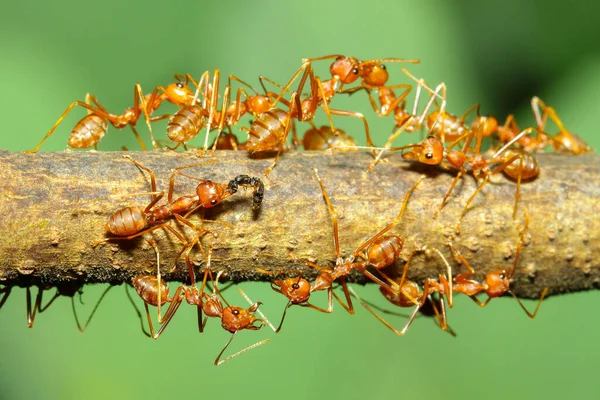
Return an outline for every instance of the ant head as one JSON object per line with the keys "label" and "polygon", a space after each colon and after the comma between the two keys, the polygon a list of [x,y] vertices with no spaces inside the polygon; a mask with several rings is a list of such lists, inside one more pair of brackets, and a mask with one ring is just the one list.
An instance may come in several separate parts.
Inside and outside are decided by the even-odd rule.
{"label": "ant head", "polygon": [[[402,307],[410,307],[415,305],[413,301],[407,296],[409,296],[418,301],[421,297],[421,293],[419,287],[415,282],[411,281],[405,280],[403,284],[401,289],[399,286],[397,292],[396,290],[392,292],[387,289],[383,287],[380,287],[380,291],[387,300],[393,304]],[[399,276],[393,280],[399,284],[400,278]]]}
{"label": "ant head", "polygon": [[226,192],[227,185],[221,184],[207,180],[202,182],[197,186],[196,191],[200,205],[205,208],[209,208],[213,207],[217,205],[224,199],[229,196],[229,192]]}
{"label": "ant head", "polygon": [[249,328],[257,319],[252,313],[257,310],[260,303],[256,303],[247,310],[236,306],[229,306],[224,309],[222,315],[222,327],[226,330],[232,333],[244,329]]}
{"label": "ant head", "polygon": [[413,159],[425,164],[432,165],[436,165],[441,163],[444,157],[444,147],[441,141],[433,136],[430,136],[418,144],[413,146],[412,150],[402,155],[402,158],[411,160]]}
{"label": "ant head", "polygon": [[502,295],[508,291],[512,275],[510,269],[504,270],[496,270],[492,271],[486,275],[486,283],[488,287],[486,293],[490,298],[497,297]]}
{"label": "ant head", "polygon": [[380,87],[384,86],[388,79],[389,75],[384,64],[376,63],[370,63],[366,62],[361,64],[362,73],[362,77],[365,83],[370,86],[376,87]]}
{"label": "ant head", "polygon": [[310,283],[305,279],[297,277],[289,278],[279,282],[281,282],[281,291],[291,302],[295,304],[304,303],[309,300],[310,294]]}
{"label": "ant head", "polygon": [[489,137],[494,133],[498,131],[498,122],[496,118],[492,116],[479,116],[472,122],[472,129],[479,132],[483,137]]}
{"label": "ant head", "polygon": [[182,104],[190,102],[194,96],[194,92],[190,89],[187,83],[181,82],[175,82],[177,83],[172,83],[167,86],[164,91],[169,101],[176,104]]}
{"label": "ant head", "polygon": [[354,82],[361,76],[361,72],[360,63],[357,59],[352,57],[340,56],[330,65],[330,70],[332,77],[338,77],[343,84],[349,84]]}

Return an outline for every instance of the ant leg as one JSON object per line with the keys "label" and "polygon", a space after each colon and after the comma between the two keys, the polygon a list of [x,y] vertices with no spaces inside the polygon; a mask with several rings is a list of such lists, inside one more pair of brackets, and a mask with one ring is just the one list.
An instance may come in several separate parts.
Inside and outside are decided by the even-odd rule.
{"label": "ant leg", "polygon": [[425,179],[426,175],[421,175],[420,177],[406,194],[404,198],[402,206],[398,215],[391,223],[369,239],[360,246],[353,254],[356,255],[369,246],[399,223],[403,217],[405,211],[410,198],[414,192],[421,182]]}
{"label": "ant leg", "polygon": [[491,174],[486,174],[482,182],[468,200],[460,215],[458,223],[455,230],[456,233],[459,234],[461,230],[461,223],[463,218],[466,214],[468,210],[468,208],[471,204],[475,197],[480,193],[483,188],[487,183],[489,180]]}
{"label": "ant leg", "polygon": [[434,218],[437,217],[446,204],[450,196],[461,177],[464,173],[464,169],[462,167],[458,172],[450,187],[446,193],[439,207],[434,213]]}
{"label": "ant leg", "polygon": [[3,295],[1,299],[0,300],[0,308],[2,308],[2,307],[7,300],[11,292],[12,288],[12,286],[4,286],[1,290],[0,288],[0,293],[3,293]]}
{"label": "ant leg", "polygon": [[[278,332],[267,317],[261,312],[259,308],[257,308],[256,311],[266,323],[273,331],[277,333]],[[242,289],[238,287],[238,291],[245,299],[251,306],[255,304],[246,294]]]}
{"label": "ant leg", "polygon": [[476,296],[477,295],[470,295],[469,298],[470,298],[478,305],[483,308],[487,306],[492,298],[490,297],[487,298],[486,301],[483,302],[479,300]]}
{"label": "ant leg", "polygon": [[[152,170],[146,167],[142,164],[136,160],[134,159],[129,155],[124,155],[123,157],[127,159],[133,163],[135,165],[142,170],[147,172],[149,174],[151,181],[151,190],[152,192],[156,192],[156,180],[155,175]],[[153,196],[153,200],[156,199],[157,196]]]}
{"label": "ant leg", "polygon": [[290,301],[288,301],[285,308],[279,325],[275,331],[277,333],[279,333],[281,329],[286,316],[287,310],[294,304]]}
{"label": "ant leg", "polygon": [[232,341],[238,331],[233,332],[231,337],[223,349],[219,354],[215,360],[214,365],[216,366],[220,365],[225,362],[229,361],[231,359],[252,349],[268,343],[271,339],[266,339],[256,343],[241,350],[229,356],[223,360],[219,360],[223,354]]}
{"label": "ant leg", "polygon": [[429,295],[428,299],[431,305],[437,320],[437,322],[442,330],[446,331],[454,337],[457,336],[453,329],[447,324],[447,320],[445,304],[442,296],[440,296],[439,301],[441,312],[438,309],[438,307],[435,302],[431,298]]}
{"label": "ant leg", "polygon": [[[74,296],[71,297],[72,309],[75,320],[79,331],[82,333],[86,330],[89,324],[96,312],[100,304],[108,292],[111,288],[113,287],[109,285],[103,292],[93,308],[91,313],[83,326],[80,324],[79,319],[76,312]],[[137,307],[136,310],[137,312]]]}
{"label": "ant leg", "polygon": [[143,317],[142,314],[137,307],[137,306],[129,291],[129,285],[125,285],[125,288],[126,294],[135,311],[138,316],[138,318],[140,321],[142,331],[146,337],[151,337],[150,333],[147,332],[144,325],[143,321]]}
{"label": "ant leg", "polygon": [[304,70],[305,73],[299,86],[297,92],[301,93],[300,87],[306,79],[305,77],[307,73],[307,69],[312,69],[310,61],[303,61],[302,65],[283,88],[281,92],[277,97],[273,103],[274,104],[278,104],[283,97],[283,96],[289,89],[293,83]]}
{"label": "ant leg", "polygon": [[343,278],[340,278],[340,282],[342,286],[345,298],[346,298],[346,303],[343,302],[338,295],[337,296],[330,286],[329,290],[338,302],[349,314],[354,315],[355,311],[352,303],[351,298],[345,278],[341,277]]}
{"label": "ant leg", "polygon": [[531,319],[535,318],[536,315],[543,300],[547,294],[548,290],[548,288],[544,288],[544,289],[537,304],[533,313],[532,313],[525,308],[521,301],[512,291],[508,290],[508,292],[512,297],[516,299],[519,304],[524,311]]}
{"label": "ant leg", "polygon": [[[370,132],[367,121],[363,114],[358,112],[352,112],[334,109],[328,109],[331,114],[343,116],[352,116],[361,119],[363,122],[365,130],[367,143],[368,146],[375,147],[375,145],[371,139]],[[334,133],[336,132],[334,128],[332,128]],[[326,102],[323,102],[324,107],[325,106]]]}
{"label": "ant leg", "polygon": [[208,138],[214,116],[217,111],[216,106],[217,108],[218,95],[220,76],[220,71],[218,68],[214,70],[213,77],[212,90],[210,98],[210,110],[208,119],[206,125],[206,131],[205,140],[202,152],[203,156],[207,150],[208,146]]}
{"label": "ant leg", "polygon": [[336,212],[330,200],[326,190],[316,168],[312,168],[312,169],[321,188],[324,199],[330,212],[333,225],[334,244],[336,255],[336,260],[339,261],[341,260],[341,252],[339,242],[339,235],[338,220]]}
{"label": "ant leg", "polygon": [[[154,138],[151,125],[148,107],[148,103],[146,102],[146,98],[143,93],[140,84],[136,83],[134,87],[134,110],[136,122],[139,117],[140,111],[140,103],[144,118],[144,119],[148,128],[150,137],[154,150],[157,150],[159,148]],[[146,148],[140,136],[137,132],[134,125],[135,123],[134,121],[130,126],[136,138],[140,144],[144,152]]]}
{"label": "ant leg", "polygon": [[440,251],[436,247],[431,249],[438,254],[447,268],[447,279],[445,275],[440,275],[439,281],[444,289],[444,292],[448,300],[448,306],[453,309],[453,291],[452,284],[453,280],[452,275],[452,269],[450,265],[446,259]]}
{"label": "ant leg", "polygon": [[214,156],[216,149],[218,138],[223,130],[225,124],[225,120],[227,115],[227,111],[229,98],[231,87],[227,86],[225,89],[223,96],[223,100],[220,114],[218,126],[217,130],[218,130],[213,146],[211,150],[211,156]]}
{"label": "ant leg", "polygon": [[146,311],[149,328],[151,336],[155,340],[159,338],[170,322],[181,304],[183,297],[180,293],[182,287],[180,286],[177,290],[173,299],[167,311],[159,329],[155,334],[148,306],[148,303],[144,302],[144,304]]}
{"label": "ant leg", "polygon": [[463,257],[461,253],[452,243],[448,243],[448,245],[453,253],[454,256],[457,261],[463,265],[467,267],[470,272],[467,274],[461,274],[464,278],[468,278],[475,274],[475,270],[474,269],[467,260]]}
{"label": "ant leg", "polygon": [[[267,77],[261,75],[260,77],[259,75],[259,81],[266,95],[267,94],[272,93],[267,90],[265,85],[263,81],[269,82],[271,84],[281,90],[284,90],[284,86]],[[285,90],[284,93],[289,93],[289,90]]]}
{"label": "ant leg", "polygon": [[356,294],[351,287],[350,290],[354,296],[358,299],[362,306],[374,316],[382,323],[388,328],[393,331],[396,335],[403,336],[412,323],[418,312],[421,307],[420,305],[415,306],[415,307],[405,326],[400,330],[398,330],[395,328],[381,316],[364,301]]}
{"label": "ant leg", "polygon": [[30,287],[26,287],[26,296],[27,316],[28,328],[32,328],[34,324],[36,314],[41,305],[44,288],[38,287],[38,291],[33,309],[32,311],[31,302],[31,296]]}
{"label": "ant leg", "polygon": [[544,114],[545,114],[543,118],[540,112],[540,108],[546,109],[547,107],[543,101],[539,98],[539,97],[535,96],[531,99],[531,105],[536,121],[537,126],[542,130],[544,130],[547,116],[544,112]]}

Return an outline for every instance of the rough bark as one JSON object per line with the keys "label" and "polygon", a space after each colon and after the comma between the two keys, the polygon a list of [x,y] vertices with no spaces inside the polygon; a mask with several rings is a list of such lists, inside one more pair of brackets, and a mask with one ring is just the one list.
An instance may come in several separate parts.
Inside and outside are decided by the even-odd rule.
{"label": "rough bark", "polygon": [[[403,161],[397,153],[370,173],[363,171],[371,159],[370,154],[360,153],[331,155],[318,152],[301,152],[285,154],[267,179],[262,172],[273,161],[251,159],[243,152],[218,152],[216,163],[187,170],[195,176],[225,183],[241,173],[262,178],[266,186],[265,198],[259,212],[253,212],[249,192],[236,194],[206,213],[206,218],[227,221],[235,227],[233,231],[219,225],[212,226],[218,237],[207,236],[202,243],[213,246],[213,269],[224,269],[232,280],[268,280],[273,278],[256,272],[255,267],[267,269],[303,269],[306,276],[314,276],[316,271],[290,259],[289,254],[324,265],[332,265],[335,259],[331,218],[311,168],[317,168],[339,216],[342,255],[347,256],[363,242],[393,220],[398,213],[405,194],[423,172],[428,175],[410,199],[404,218],[393,231],[405,238],[404,260],[409,251],[423,245],[439,248],[447,257],[457,272],[459,267],[445,244],[451,239],[478,272],[479,279],[487,271],[512,267],[518,236],[516,224],[512,219],[515,183],[500,175],[495,176],[473,203],[463,221],[461,234],[455,235],[454,229],[465,203],[477,186],[472,176],[463,179],[438,217],[432,218],[454,175],[441,169],[420,167]],[[155,272],[155,254],[143,238],[91,247],[91,243],[105,237],[104,223],[114,211],[129,205],[146,206],[151,196],[121,197],[113,195],[150,191],[149,177],[123,157],[123,153],[93,151],[31,154],[0,152],[0,230],[0,285],[60,284],[67,282],[123,282],[138,274]],[[533,181],[522,184],[518,222],[523,223],[523,208],[528,210],[530,222],[513,289],[519,296],[534,298],[547,286],[550,294],[600,287],[600,261],[596,258],[600,245],[600,159],[596,154],[576,157],[552,154],[539,155],[541,175]],[[168,152],[150,152],[130,154],[155,172],[160,190],[167,190],[170,169],[202,161],[192,154]],[[436,255],[424,253],[413,258],[408,276],[418,281],[443,273],[445,269]],[[158,229],[152,233],[161,251],[163,271],[167,272],[182,244],[170,234]],[[175,195],[193,194],[196,182],[179,177],[176,181]],[[186,280],[187,269],[181,259],[176,271],[165,276],[170,280]],[[197,268],[203,264],[201,253],[195,251],[191,256]],[[391,269],[401,270],[404,262],[398,261]],[[353,274],[351,280],[361,280],[360,274]],[[192,233],[178,225],[190,238]]]}

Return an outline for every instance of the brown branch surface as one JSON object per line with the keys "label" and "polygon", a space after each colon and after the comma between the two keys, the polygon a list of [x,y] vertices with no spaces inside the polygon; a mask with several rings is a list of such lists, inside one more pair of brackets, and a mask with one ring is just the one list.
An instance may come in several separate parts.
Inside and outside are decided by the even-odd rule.
{"label": "brown branch surface", "polygon": [[[330,155],[317,152],[286,153],[267,179],[262,172],[273,160],[252,160],[243,152],[219,152],[218,163],[187,170],[195,176],[225,183],[241,173],[263,178],[266,186],[264,202],[258,214],[252,212],[250,193],[236,194],[206,213],[206,218],[226,221],[235,226],[234,231],[215,224],[218,238],[206,237],[204,245],[213,245],[213,268],[226,270],[230,278],[236,280],[268,280],[272,278],[258,273],[254,268],[275,269],[303,269],[306,276],[314,276],[316,271],[290,259],[289,254],[324,265],[331,265],[335,260],[331,219],[311,167],[318,169],[339,216],[342,255],[346,256],[396,217],[405,194],[423,172],[429,176],[414,192],[403,221],[392,231],[405,237],[404,260],[410,250],[425,245],[438,248],[448,257],[456,273],[460,268],[445,245],[451,239],[478,272],[479,279],[487,271],[512,267],[518,236],[516,224],[511,218],[516,184],[501,176],[495,176],[470,208],[463,222],[461,235],[453,234],[456,223],[467,199],[476,188],[474,178],[467,177],[458,185],[448,204],[436,219],[432,217],[454,175],[440,169],[423,168],[403,161],[397,153],[370,173],[363,171],[372,158],[364,153]],[[105,237],[104,223],[112,213],[125,206],[147,204],[151,196],[119,197],[114,195],[150,191],[149,179],[119,152],[76,152],[27,154],[0,152],[0,230],[0,283],[6,285],[59,284],[72,281],[121,283],[138,274],[155,272],[155,254],[143,239],[91,247],[91,243]],[[529,211],[530,223],[513,290],[522,297],[537,297],[545,286],[552,294],[600,287],[600,261],[595,256],[600,248],[600,157],[594,154],[576,157],[548,154],[538,156],[542,171],[539,178],[522,186],[518,222],[523,223],[523,207]],[[160,190],[167,190],[170,169],[202,161],[192,154],[168,152],[148,152],[131,154],[156,173]],[[408,275],[419,282],[446,270],[433,254],[425,253],[414,258]],[[172,235],[159,230],[152,233],[161,250],[163,271],[167,271],[181,245]],[[176,195],[193,194],[196,182],[180,177],[176,179]],[[185,280],[187,272],[182,259],[175,272],[165,277],[171,280]],[[196,250],[191,256],[197,268],[204,262]],[[392,268],[399,272],[404,263],[398,262]]]}

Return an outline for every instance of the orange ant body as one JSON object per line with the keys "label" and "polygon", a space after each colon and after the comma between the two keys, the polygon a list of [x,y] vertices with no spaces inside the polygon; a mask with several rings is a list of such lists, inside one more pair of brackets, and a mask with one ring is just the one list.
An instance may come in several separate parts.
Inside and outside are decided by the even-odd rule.
{"label": "orange ant body", "polygon": [[333,132],[329,126],[323,126],[316,128],[312,128],[305,132],[303,138],[302,143],[305,150],[327,150],[329,149],[337,151],[358,151],[357,144],[353,137],[338,128],[336,132]]}
{"label": "orange ant body", "polygon": [[[552,120],[559,129],[559,133],[553,136],[551,140],[551,144],[556,152],[568,153],[576,155],[587,153],[592,151],[592,148],[582,139],[578,135],[574,134],[566,129],[553,108],[547,105],[537,97],[533,97],[531,101],[531,105],[535,116],[537,125],[541,131],[545,131],[546,122],[548,117]],[[542,109],[542,113],[540,113],[540,108]]]}
{"label": "orange ant body", "polygon": [[[422,163],[430,165],[438,165],[445,161],[449,167],[459,171],[445,195],[440,206],[434,215],[437,215],[445,205],[449,197],[462,175],[467,174],[467,164],[474,176],[483,180],[467,202],[461,214],[456,230],[460,232],[460,223],[472,201],[487,183],[492,175],[503,172],[512,179],[516,179],[517,183],[513,213],[513,220],[516,216],[521,180],[531,180],[539,175],[539,166],[534,156],[530,153],[523,150],[509,147],[528,131],[524,130],[488,159],[480,154],[480,143],[478,143],[475,154],[468,153],[470,140],[473,136],[472,132],[467,132],[468,137],[462,150],[449,150],[464,138],[460,137],[445,149],[440,139],[433,136],[428,137],[419,143],[401,147],[394,150],[412,148],[409,152],[403,154],[403,158],[416,160]],[[489,164],[500,163],[496,168],[490,169]]]}
{"label": "orange ant body", "polygon": [[[439,325],[442,330],[447,331],[454,336],[456,336],[447,323],[446,312],[443,294],[447,293],[449,304],[452,305],[452,292],[449,288],[449,280],[441,273],[438,280],[427,279],[422,291],[417,283],[406,278],[406,273],[415,252],[423,250],[414,250],[410,252],[401,277],[388,278],[385,274],[381,273],[392,286],[382,286],[379,288],[381,293],[390,303],[402,308],[414,307],[413,311],[409,317],[404,327],[400,330],[395,328],[375,311],[372,307],[364,301],[353,291],[353,294],[365,308],[387,327],[399,336],[403,336],[406,332],[418,314],[428,302],[431,309],[436,318]],[[447,267],[449,276],[451,281],[451,267],[438,249],[432,249],[440,256]],[[439,299],[433,300],[431,295],[436,292],[440,293]]]}
{"label": "orange ant body", "polygon": [[[164,192],[156,192],[156,178],[152,171],[129,156],[124,156],[138,167],[150,175],[152,200],[144,209],[138,206],[126,207],[111,215],[106,225],[106,230],[115,236],[95,242],[93,247],[102,242],[118,240],[129,240],[163,227],[173,233],[184,245],[188,243],[183,236],[169,224],[169,218],[173,216],[178,220],[193,229],[198,230],[192,223],[187,220],[187,216],[199,208],[210,208],[217,205],[237,191],[240,185],[245,186],[251,186],[255,189],[253,197],[254,207],[260,206],[264,195],[264,185],[260,179],[242,175],[238,176],[227,184],[222,184],[207,180],[200,179],[181,173],[182,169],[207,164],[201,163],[175,169],[171,173],[167,204],[156,206],[159,200],[164,196]],[[195,196],[183,196],[173,200],[174,182],[175,174],[199,181]],[[186,213],[185,217],[179,215]]]}
{"label": "orange ant body", "polygon": [[77,101],[70,104],[47,134],[35,148],[26,152],[32,153],[37,151],[41,146],[54,132],[58,126],[71,110],[76,106],[85,107],[89,113],[75,125],[68,141],[68,146],[74,148],[84,148],[95,147],[106,133],[109,121],[117,129],[121,129],[129,125],[143,150],[147,150],[135,127],[140,115],[144,114],[154,149],[158,148],[153,136],[150,123],[168,118],[168,115],[149,117],[165,100],[177,105],[187,104],[192,100],[193,94],[187,85],[181,82],[171,83],[165,88],[159,85],[151,94],[144,96],[140,84],[134,84],[134,103],[133,107],[126,109],[122,115],[111,114],[98,102],[94,96],[88,93],[85,102]]}
{"label": "orange ant body", "polygon": [[[250,113],[256,117],[274,107],[269,96],[277,96],[271,92],[266,95],[259,94],[252,86],[233,75],[229,75],[229,83],[226,87],[223,95],[222,108],[218,111],[217,106],[220,78],[220,70],[216,68],[213,74],[212,84],[209,84],[209,71],[204,73],[198,83],[192,80],[197,87],[192,103],[183,107],[172,116],[167,127],[167,133],[169,138],[180,145],[192,139],[206,126],[205,142],[203,152],[208,149],[208,135],[213,126],[218,129],[218,138],[225,127],[230,127],[237,124],[243,115]],[[231,80],[237,81],[250,88],[256,94],[251,96],[242,88],[237,89],[235,101],[228,103],[231,90]],[[204,99],[201,105],[195,103],[201,88],[204,88],[203,95]],[[217,142],[213,146],[213,153],[216,148]],[[246,100],[241,100],[243,95]]]}
{"label": "orange ant body", "polygon": [[[161,280],[158,248],[153,244],[157,257],[158,271],[157,276],[140,276],[133,278],[132,282],[139,295],[143,299],[152,336],[155,340],[159,337],[170,322],[184,299],[188,304],[198,306],[198,322],[199,332],[203,332],[208,317],[220,318],[222,327],[233,334],[215,360],[214,365],[219,365],[251,349],[270,342],[266,339],[250,346],[222,360],[221,357],[238,332],[245,329],[252,330],[257,330],[265,325],[265,321],[254,316],[261,302],[253,303],[248,309],[229,305],[222,296],[217,286],[220,272],[213,284],[213,294],[209,295],[204,292],[207,276],[212,280],[212,274],[210,269],[211,259],[211,250],[209,250],[203,281],[199,291],[194,281],[191,286],[179,285],[173,297],[169,296],[169,286]],[[162,325],[155,335],[152,325],[148,305],[158,306],[158,320]],[[159,308],[167,302],[171,303],[163,319]],[[189,257],[189,249],[194,246],[198,239],[198,236],[189,247],[186,256],[186,263],[191,264]],[[222,304],[221,299],[225,302],[226,308]],[[206,316],[203,321],[203,312]]]}
{"label": "orange ant body", "polygon": [[[322,191],[323,196],[329,209],[331,215],[333,226],[334,245],[336,254],[336,264],[333,268],[320,266],[308,261],[298,260],[322,272],[310,288],[310,291],[326,290],[331,293],[332,283],[338,280],[342,286],[346,300],[346,305],[333,293],[338,301],[351,315],[355,312],[353,307],[346,283],[345,278],[352,270],[357,269],[369,279],[384,287],[392,288],[365,268],[371,266],[379,271],[383,268],[392,264],[399,256],[404,244],[404,239],[397,235],[384,235],[401,221],[410,197],[416,188],[425,177],[421,177],[406,194],[399,214],[394,221],[385,227],[361,245],[347,258],[342,258],[339,242],[338,223],[337,215],[316,169],[313,169]],[[328,310],[332,309],[332,300],[330,296]],[[361,257],[364,261],[355,262],[356,257]]]}
{"label": "orange ant body", "polygon": [[[470,279],[475,273],[473,268],[456,248],[450,243],[450,247],[455,254],[458,261],[469,269],[469,273],[460,274],[455,277],[452,287],[452,291],[462,293],[468,296],[481,307],[485,307],[493,298],[499,297],[507,293],[513,297],[528,316],[533,319],[536,315],[541,304],[548,291],[548,287],[543,290],[533,313],[527,310],[520,300],[510,289],[510,285],[514,280],[523,243],[523,239],[527,228],[529,216],[525,211],[525,224],[520,233],[519,241],[517,245],[513,269],[509,268],[491,271],[486,275],[484,284],[480,282]],[[486,301],[482,302],[476,296],[481,293],[485,293],[488,297]]]}
{"label": "orange ant body", "polygon": [[[275,101],[277,103],[298,77],[303,72],[298,88],[295,92],[300,95],[308,78],[311,91],[310,96],[302,101],[298,98],[291,100],[297,102],[297,113],[296,118],[300,121],[312,121],[319,104],[323,107],[330,124],[331,132],[337,132],[330,115],[350,116],[362,119],[365,129],[367,146],[374,146],[370,136],[370,132],[367,121],[362,113],[339,110],[329,108],[329,103],[336,92],[340,91],[344,85],[354,83],[357,79],[362,78],[364,87],[371,87],[382,86],[387,80],[388,74],[381,62],[401,62],[418,63],[420,60],[388,59],[361,61],[355,58],[339,55],[326,56],[302,60],[302,65],[289,81]],[[312,66],[313,62],[328,59],[335,59],[330,66],[331,79],[322,81],[319,77],[315,76]]]}
{"label": "orange ant body", "polygon": [[[311,286],[310,282],[302,277],[302,271],[298,270],[281,271],[281,272],[298,273],[298,277],[289,278],[281,280],[275,280],[271,282],[271,288],[276,292],[282,294],[288,298],[288,302],[284,309],[280,324],[275,332],[278,333],[281,329],[286,316],[287,311],[292,305],[296,305],[304,307],[308,307],[324,313],[331,313],[333,309],[333,302],[332,295],[334,295],[331,286],[326,288],[328,295],[328,308],[326,309],[319,307],[309,303],[310,296],[313,291],[322,290],[319,286],[313,285]],[[265,274],[276,274],[280,271],[268,271],[258,268],[256,270]]]}
{"label": "orange ant body", "polygon": [[[435,90],[431,90],[431,96],[421,114],[418,114],[417,109],[419,102],[422,86],[428,88],[423,79],[417,79],[404,68],[402,68],[403,72],[418,83],[415,95],[412,112],[406,111],[406,98],[412,89],[411,85],[382,86],[378,88],[379,92],[380,107],[378,107],[370,92],[368,96],[374,111],[380,116],[386,116],[393,112],[394,113],[395,125],[398,129],[391,135],[367,170],[370,171],[374,168],[385,151],[390,148],[393,141],[403,132],[413,133],[421,129],[426,118],[430,130],[439,127],[439,120],[445,116],[446,100],[446,87],[444,82],[437,86]],[[437,96],[442,99],[441,105],[438,111],[434,111],[428,117],[427,114],[435,101]],[[401,95],[397,97],[393,91],[394,87],[407,87]]]}
{"label": "orange ant body", "polygon": [[[492,298],[496,298],[508,293],[515,298],[521,307],[530,318],[534,318],[547,292],[547,287],[543,290],[537,305],[533,313],[527,310],[520,300],[509,288],[514,279],[523,242],[523,238],[528,224],[528,217],[527,212],[525,226],[522,230],[517,247],[513,269],[492,270],[486,275],[484,283],[470,279],[476,272],[452,244],[449,245],[458,260],[469,269],[469,273],[459,274],[453,278],[451,268],[443,256],[438,250],[434,249],[440,256],[446,265],[447,269],[447,276],[440,274],[437,280],[429,278],[425,280],[422,292],[415,282],[406,279],[407,270],[413,253],[411,253],[400,278],[391,279],[384,276],[391,283],[395,285],[395,290],[390,290],[384,287],[379,288],[388,301],[401,307],[407,307],[416,306],[405,326],[402,330],[397,330],[379,315],[367,304],[361,300],[361,304],[381,322],[398,335],[403,336],[417,314],[418,310],[429,300],[442,329],[447,330],[446,314],[443,296],[447,297],[449,307],[453,308],[453,293],[461,293],[467,295],[481,307],[485,307]],[[439,296],[440,311],[430,298],[436,292]],[[476,296],[481,293],[485,293],[489,298],[482,303]]]}

